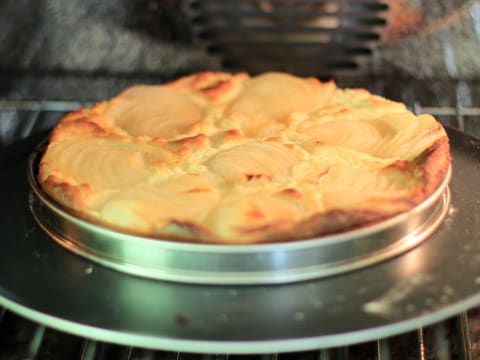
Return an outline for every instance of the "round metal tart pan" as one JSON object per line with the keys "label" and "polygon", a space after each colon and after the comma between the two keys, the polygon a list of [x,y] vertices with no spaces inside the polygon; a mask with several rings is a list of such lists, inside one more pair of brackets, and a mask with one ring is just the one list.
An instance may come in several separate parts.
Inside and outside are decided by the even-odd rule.
{"label": "round metal tart pan", "polygon": [[68,250],[108,267],[127,273],[155,279],[193,283],[214,284],[264,284],[285,283],[323,277],[349,271],[379,262],[409,250],[428,238],[439,225],[447,214],[450,202],[449,190],[450,170],[439,188],[427,199],[409,211],[374,224],[338,234],[303,240],[246,245],[191,243],[139,236],[113,230],[79,218],[51,199],[41,188],[36,179],[39,161],[42,154],[43,145],[28,158],[28,179],[31,187],[30,204],[33,215],[40,226],[50,237]]}
{"label": "round metal tart pan", "polygon": [[405,253],[370,266],[324,278],[279,285],[201,285],[156,280],[134,276],[105,267],[64,249],[49,238],[32,217],[28,200],[30,189],[26,175],[28,156],[45,135],[32,137],[4,149],[0,153],[2,172],[0,179],[0,230],[0,305],[31,319],[59,330],[103,341],[174,351],[212,353],[252,353],[297,351],[347,345],[386,337],[437,322],[469,308],[480,304],[480,192],[477,187],[480,176],[480,140],[448,128],[452,154],[451,206],[444,221],[427,240]]}

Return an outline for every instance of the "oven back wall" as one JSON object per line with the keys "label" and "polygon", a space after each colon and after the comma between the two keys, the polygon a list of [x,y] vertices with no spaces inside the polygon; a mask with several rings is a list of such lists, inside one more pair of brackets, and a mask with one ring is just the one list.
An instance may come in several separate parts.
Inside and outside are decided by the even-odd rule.
{"label": "oven back wall", "polygon": [[[158,83],[187,73],[209,69],[221,69],[221,57],[208,53],[206,44],[195,39],[192,22],[208,28],[208,21],[199,24],[195,16],[202,4],[216,2],[212,0],[103,0],[2,0],[0,4],[0,99],[46,99],[91,101],[111,97],[126,87],[135,83]],[[422,103],[451,104],[457,93],[451,91],[451,80],[468,81],[471,95],[476,95],[476,82],[480,77],[480,0],[365,0],[365,2],[381,1],[390,7],[383,13],[388,25],[379,29],[381,40],[372,45],[372,56],[351,75],[336,77],[341,86],[361,86],[395,99],[407,102],[419,96]],[[243,2],[243,6],[260,8],[267,3],[280,0],[249,0]],[[406,85],[406,81],[418,82],[409,87],[410,95],[398,90],[398,82]],[[464,105],[469,106],[467,99]]]}
{"label": "oven back wall", "polygon": [[142,0],[138,1],[118,0],[68,0],[2,0],[0,6],[0,97],[8,98],[61,99],[90,100],[111,96],[133,82],[150,82],[159,81],[193,71],[217,68],[215,60],[201,47],[193,45],[189,22],[183,2],[170,0]]}

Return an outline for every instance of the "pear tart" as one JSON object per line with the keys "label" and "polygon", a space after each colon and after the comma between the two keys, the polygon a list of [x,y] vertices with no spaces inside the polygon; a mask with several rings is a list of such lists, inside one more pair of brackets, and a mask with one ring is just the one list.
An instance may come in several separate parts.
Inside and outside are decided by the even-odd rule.
{"label": "pear tart", "polygon": [[430,115],[415,116],[402,104],[373,95],[362,89],[338,89],[334,82],[321,82],[314,78],[301,78],[282,73],[268,73],[253,77],[245,73],[235,74],[206,72],[191,75],[163,85],[131,87],[114,98],[68,114],[60,120],[52,132],[49,144],[39,166],[38,179],[42,187],[54,200],[84,219],[121,231],[158,238],[202,242],[239,244],[302,239],[340,232],[372,224],[413,208],[433,193],[446,178],[450,164],[449,143],[443,127]]}

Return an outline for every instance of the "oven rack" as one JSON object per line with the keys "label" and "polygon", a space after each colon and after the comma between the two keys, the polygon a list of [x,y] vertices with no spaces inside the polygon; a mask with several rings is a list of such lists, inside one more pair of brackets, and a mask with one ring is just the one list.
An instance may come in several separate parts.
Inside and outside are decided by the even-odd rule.
{"label": "oven rack", "polygon": [[[7,309],[0,307],[0,360],[13,359],[76,359],[87,360],[108,359],[143,360],[154,359],[177,360],[255,360],[296,359],[300,360],[371,359],[381,360],[400,359],[480,359],[480,308],[475,308],[434,325],[419,328],[414,331],[357,345],[303,352],[242,355],[216,354],[194,354],[155,350],[119,345],[71,335],[31,321],[15,314]],[[68,101],[42,101],[0,100],[0,149],[21,139],[51,128],[64,113],[92,104],[88,102]],[[414,101],[410,108],[416,113],[429,113],[435,116],[444,124],[470,133],[475,136],[480,137],[480,107],[467,107],[458,105],[451,107],[426,106]]]}
{"label": "oven rack", "polygon": [[[40,131],[52,128],[59,118],[68,112],[73,111],[81,107],[91,106],[92,102],[74,101],[54,101],[50,100],[42,101],[14,100],[0,100],[0,148],[27,137]],[[431,114],[437,118],[443,124],[471,134],[472,136],[480,137],[480,107],[468,106],[464,106],[460,105],[458,100],[456,106],[425,106],[415,101],[411,104],[410,109],[417,114],[426,113]]]}

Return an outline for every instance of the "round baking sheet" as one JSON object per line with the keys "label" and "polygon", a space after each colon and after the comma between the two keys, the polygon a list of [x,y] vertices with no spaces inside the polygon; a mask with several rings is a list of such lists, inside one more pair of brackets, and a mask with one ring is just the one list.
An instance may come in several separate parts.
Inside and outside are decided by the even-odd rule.
{"label": "round baking sheet", "polygon": [[167,350],[210,353],[250,353],[294,351],[350,344],[392,335],[441,320],[480,303],[480,193],[477,188],[480,177],[480,141],[454,130],[448,130],[453,155],[453,174],[450,187],[452,203],[448,215],[438,230],[419,246],[404,254],[378,264],[335,276],[290,284],[245,286],[241,285],[217,286],[183,284],[136,277],[101,266],[66,250],[54,242],[38,227],[29,210],[28,196],[29,188],[26,177],[28,156],[45,134],[30,138],[7,148],[1,154],[2,176],[0,180],[2,212],[0,219],[1,238],[0,265],[0,304],[24,316],[57,329],[99,340]]}

